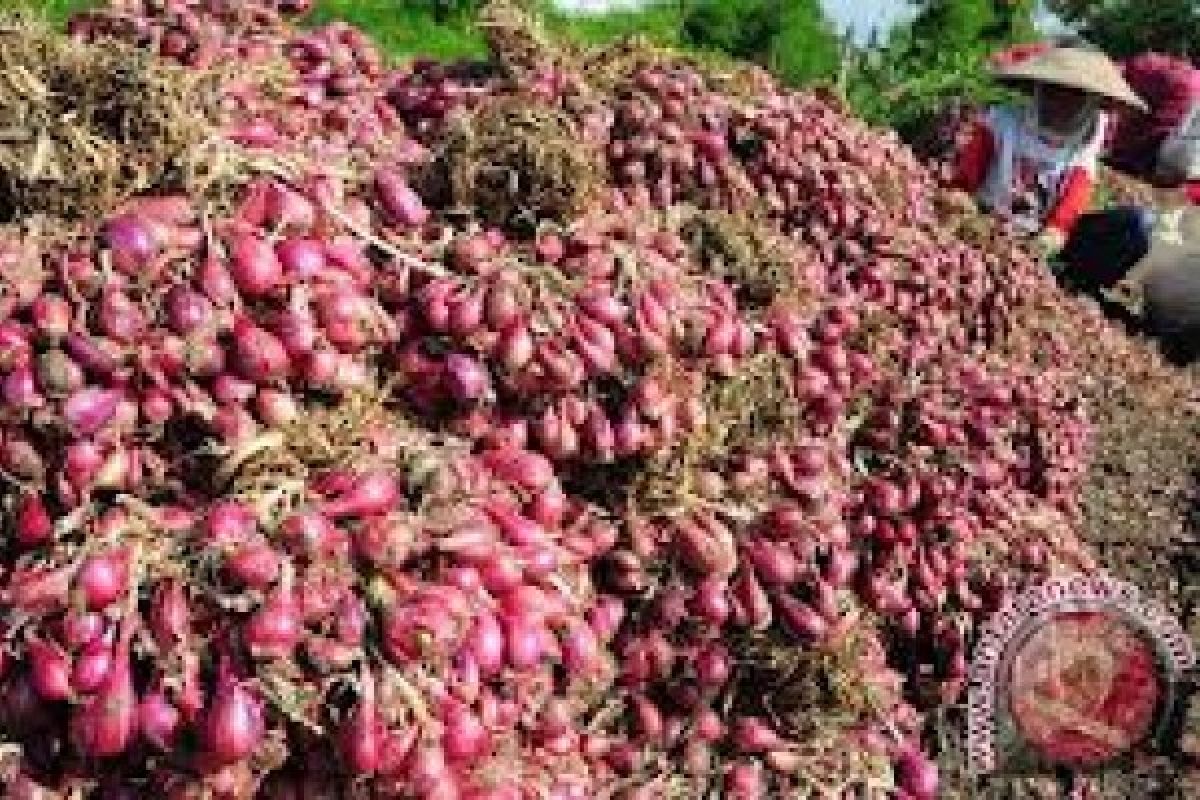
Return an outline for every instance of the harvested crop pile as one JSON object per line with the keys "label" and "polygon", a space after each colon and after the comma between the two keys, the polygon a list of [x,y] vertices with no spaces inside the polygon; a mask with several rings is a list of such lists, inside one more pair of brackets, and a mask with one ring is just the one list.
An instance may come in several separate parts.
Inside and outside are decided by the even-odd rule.
{"label": "harvested crop pile", "polygon": [[[141,194],[90,219],[9,226],[0,239],[0,500],[7,510],[0,566],[6,645],[0,663],[1,778],[11,796],[384,797],[438,799],[871,796],[925,800],[937,796],[943,746],[928,724],[961,699],[976,628],[1014,592],[1053,573],[1098,568],[1085,536],[1095,441],[1084,364],[1120,365],[1122,334],[1087,315],[1093,361],[1077,359],[1076,306],[1004,232],[981,227],[970,244],[949,230],[971,222],[896,138],[871,132],[819,97],[784,91],[760,73],[731,79],[637,46],[598,56],[558,52],[509,4],[490,6],[493,65],[415,64],[389,71],[363,33],[341,23],[302,33],[279,16],[296,5],[211,3],[127,3],[89,13],[72,27],[81,42],[111,35],[192,68],[235,59],[246,68],[220,82],[221,193]],[[601,82],[571,67],[604,62]]]}

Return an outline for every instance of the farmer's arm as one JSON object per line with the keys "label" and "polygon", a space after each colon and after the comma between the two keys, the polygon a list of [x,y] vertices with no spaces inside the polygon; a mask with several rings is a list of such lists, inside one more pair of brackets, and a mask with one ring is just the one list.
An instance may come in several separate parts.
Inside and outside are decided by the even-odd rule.
{"label": "farmer's arm", "polygon": [[1047,215],[1042,236],[1043,245],[1049,252],[1058,252],[1070,238],[1079,220],[1090,208],[1099,170],[1099,164],[1110,122],[1108,115],[1102,111],[1098,116],[1089,142],[1078,152],[1073,160],[1066,166],[1057,197]]}
{"label": "farmer's arm", "polygon": [[1047,232],[1066,241],[1080,216],[1088,210],[1092,197],[1094,182],[1091,172],[1084,166],[1076,166],[1070,168],[1064,177],[1061,190],[1055,204],[1048,215],[1045,226]]}
{"label": "farmer's arm", "polygon": [[976,121],[973,125],[969,139],[957,156],[955,175],[955,186],[969,193],[975,193],[983,184],[986,179],[995,155],[995,140],[989,128],[981,121]]}

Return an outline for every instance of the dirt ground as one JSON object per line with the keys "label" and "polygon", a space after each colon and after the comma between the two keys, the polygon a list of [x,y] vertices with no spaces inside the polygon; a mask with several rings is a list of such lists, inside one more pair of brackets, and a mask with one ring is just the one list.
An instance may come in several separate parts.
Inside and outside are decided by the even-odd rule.
{"label": "dirt ground", "polygon": [[[1200,364],[1174,365],[1160,355],[1157,343],[1137,331],[1137,316],[1116,303],[1109,303],[1110,317],[1124,317],[1129,337],[1120,348],[1098,345],[1084,354],[1092,380],[1085,390],[1094,422],[1093,461],[1084,499],[1087,532],[1111,571],[1155,595],[1200,636],[1197,602],[1200,598],[1200,495],[1197,491],[1200,474]],[[1158,189],[1107,169],[1104,181],[1126,200],[1168,209],[1184,202],[1179,191]]]}
{"label": "dirt ground", "polygon": [[[1175,615],[1200,645],[1200,459],[1200,365],[1176,366],[1160,356],[1157,344],[1138,332],[1136,310],[1118,296],[1102,302],[1115,324],[1128,326],[1128,336],[1078,337],[1078,357],[1090,378],[1082,388],[1093,422],[1093,459],[1083,494],[1084,529],[1109,574],[1131,583]],[[944,798],[1014,800],[1068,797],[1126,800],[1133,797],[1176,800],[1200,798],[1200,699],[1183,702],[1183,711],[1174,723],[1181,732],[1176,746],[1169,752],[1118,765],[1087,779],[1085,787],[1069,794],[1063,780],[971,777],[964,763],[962,710],[952,710],[934,726],[941,738]],[[1158,189],[1106,169],[1103,179],[1110,202],[1176,207],[1184,202],[1180,192]]]}
{"label": "dirt ground", "polygon": [[[1131,358],[1121,370],[1099,371],[1090,396],[1094,423],[1094,456],[1084,498],[1087,533],[1110,573],[1135,585],[1179,618],[1194,640],[1200,643],[1200,547],[1196,482],[1200,465],[1200,370],[1145,362],[1144,358]],[[1178,748],[1159,763],[1147,763],[1148,774],[1119,770],[1106,777],[1104,784],[1118,783],[1103,797],[1131,797],[1122,784],[1132,776],[1137,793],[1149,797],[1200,797],[1200,750],[1194,737],[1200,734],[1200,700],[1195,700],[1180,723],[1185,729]],[[1131,347],[1148,346],[1141,343],[1131,339]]]}

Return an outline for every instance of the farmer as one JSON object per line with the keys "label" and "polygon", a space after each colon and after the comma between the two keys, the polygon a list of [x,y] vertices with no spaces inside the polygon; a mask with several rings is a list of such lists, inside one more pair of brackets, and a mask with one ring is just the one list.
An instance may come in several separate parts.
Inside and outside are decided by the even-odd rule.
{"label": "farmer", "polygon": [[[1027,107],[994,107],[975,126],[957,162],[957,182],[987,209],[1006,218],[1033,237],[1046,255],[1058,257],[1069,280],[1085,289],[1108,288],[1124,279],[1141,287],[1144,329],[1162,340],[1168,353],[1189,361],[1200,358],[1200,203],[1158,212],[1136,206],[1088,211],[1109,120],[1107,110],[1117,103],[1140,111],[1147,108],[1107,57],[1076,41],[1014,48],[997,59],[995,71],[1000,78],[1031,93],[1033,102]],[[1200,182],[1200,161],[1185,160],[1185,181]],[[1180,133],[1181,140],[1195,135],[1193,123]]]}
{"label": "farmer", "polygon": [[1050,43],[1015,48],[997,57],[993,71],[1003,81],[1032,95],[1028,106],[999,106],[989,109],[975,125],[957,159],[956,182],[990,212],[1007,218],[1016,228],[1032,236],[1043,253],[1061,258],[1069,272],[1102,286],[1117,282],[1146,252],[1153,220],[1150,214],[1134,207],[1088,213],[1110,118],[1106,109],[1119,104],[1143,111],[1146,106],[1126,82],[1115,64],[1107,56],[1071,40],[1067,45]]}

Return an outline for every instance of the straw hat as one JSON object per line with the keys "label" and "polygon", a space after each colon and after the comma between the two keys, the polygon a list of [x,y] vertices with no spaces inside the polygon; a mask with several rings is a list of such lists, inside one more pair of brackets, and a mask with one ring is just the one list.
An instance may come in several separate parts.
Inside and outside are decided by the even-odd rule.
{"label": "straw hat", "polygon": [[1147,111],[1147,106],[1126,81],[1115,63],[1102,52],[1074,47],[1051,47],[1014,63],[1000,64],[993,68],[995,76],[1007,81],[1045,83],[1078,89],[1117,101],[1141,111]]}

